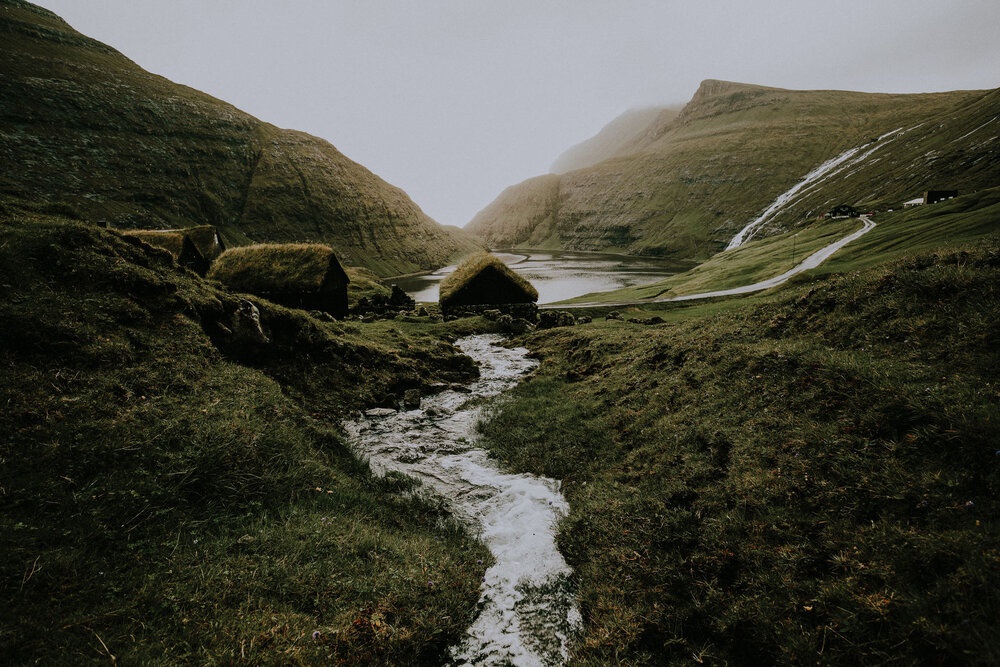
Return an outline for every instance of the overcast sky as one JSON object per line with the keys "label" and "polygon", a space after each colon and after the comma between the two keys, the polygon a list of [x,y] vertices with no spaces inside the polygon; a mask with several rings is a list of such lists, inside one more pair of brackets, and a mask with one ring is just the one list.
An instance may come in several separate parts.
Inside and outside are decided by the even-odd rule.
{"label": "overcast sky", "polygon": [[923,92],[1000,87],[1000,1],[989,0],[166,0],[35,0],[84,33],[114,47],[147,70],[221,98],[263,120],[326,138],[345,154],[406,191],[430,215],[443,224],[463,225],[507,186],[545,172],[563,150],[587,138],[626,109],[652,105],[681,105],[690,99],[702,79],[711,78],[798,89],[842,89],[877,92]]}

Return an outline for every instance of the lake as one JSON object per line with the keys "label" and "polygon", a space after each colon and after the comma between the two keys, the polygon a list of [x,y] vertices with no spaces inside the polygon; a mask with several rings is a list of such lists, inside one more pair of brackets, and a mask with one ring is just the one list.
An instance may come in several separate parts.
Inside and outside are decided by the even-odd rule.
{"label": "lake", "polygon": [[[539,294],[538,304],[547,304],[595,292],[602,292],[651,283],[687,270],[694,266],[693,262],[646,257],[638,257],[610,254],[557,251],[501,250],[493,253],[534,285]],[[436,302],[438,298],[438,286],[442,279],[455,270],[456,266],[448,266],[431,273],[397,279],[392,281],[408,293],[418,302]]]}

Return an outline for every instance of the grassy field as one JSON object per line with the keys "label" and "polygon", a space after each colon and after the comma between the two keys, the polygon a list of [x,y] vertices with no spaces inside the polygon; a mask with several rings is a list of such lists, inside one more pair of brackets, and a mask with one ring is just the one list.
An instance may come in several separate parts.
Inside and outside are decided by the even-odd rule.
{"label": "grassy field", "polygon": [[0,660],[5,664],[329,664],[439,664],[470,623],[490,554],[437,508],[411,499],[405,479],[377,479],[347,450],[334,425],[360,407],[393,404],[404,389],[465,380],[476,373],[470,361],[443,339],[464,329],[430,324],[373,327],[323,321],[255,299],[268,342],[240,343],[227,335],[242,300],[176,267],[168,256],[94,227],[36,217],[24,223],[0,222],[0,433]]}
{"label": "grassy field", "polygon": [[993,638],[1000,611],[1000,527],[998,517],[1000,415],[1000,324],[1000,241],[995,233],[966,246],[901,257],[861,271],[803,281],[769,295],[701,304],[664,304],[644,311],[667,320],[656,327],[611,320],[529,334],[525,343],[542,358],[541,369],[481,426],[490,449],[510,466],[562,479],[572,510],[560,532],[560,547],[577,573],[585,625],[572,664],[997,664],[1000,656]]}

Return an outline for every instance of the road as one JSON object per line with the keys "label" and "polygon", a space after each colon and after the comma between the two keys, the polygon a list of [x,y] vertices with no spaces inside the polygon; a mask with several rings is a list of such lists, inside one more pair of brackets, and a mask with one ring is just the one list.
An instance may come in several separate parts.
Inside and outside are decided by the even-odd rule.
{"label": "road", "polygon": [[728,289],[640,301],[612,303],[595,303],[564,305],[552,304],[541,308],[563,309],[587,307],[616,307],[642,305],[657,303],[694,300],[746,294],[764,290],[783,284],[796,274],[816,268],[845,246],[872,230],[876,225],[868,216],[861,216],[862,228],[826,246],[810,255],[793,268],[775,277],[755,283]]}

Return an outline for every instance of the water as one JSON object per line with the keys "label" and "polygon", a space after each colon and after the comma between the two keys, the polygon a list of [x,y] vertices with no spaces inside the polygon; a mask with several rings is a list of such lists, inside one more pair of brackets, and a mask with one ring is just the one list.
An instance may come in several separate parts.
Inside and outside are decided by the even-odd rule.
{"label": "water", "polygon": [[[665,259],[594,253],[519,251],[499,251],[494,253],[510,267],[525,277],[539,292],[539,304],[551,303],[591,293],[610,291],[626,287],[649,284],[691,268],[695,263]],[[454,265],[428,274],[398,279],[394,282],[419,302],[434,302],[438,300],[438,287],[441,280],[456,269]]]}
{"label": "water", "polygon": [[350,444],[369,461],[375,472],[398,471],[421,480],[424,487],[444,499],[452,512],[480,536],[495,557],[495,563],[485,574],[477,616],[463,643],[452,651],[455,665],[557,665],[565,662],[569,641],[581,620],[570,581],[571,571],[555,545],[556,524],[569,511],[556,480],[502,471],[485,451],[474,446],[476,424],[481,414],[482,398],[495,397],[512,387],[537,365],[524,348],[508,349],[497,344],[502,338],[489,335],[464,338],[456,344],[480,365],[481,376],[466,393],[449,390],[423,399],[420,409],[385,414],[375,410],[370,417],[345,424]]}
{"label": "water", "polygon": [[738,248],[749,240],[767,221],[800,196],[824,180],[837,174],[845,169],[861,163],[877,150],[886,145],[886,139],[904,131],[901,128],[879,136],[876,143],[863,146],[852,148],[825,162],[807,174],[794,186],[780,195],[767,207],[763,213],[738,232],[727,246],[726,250]]}

